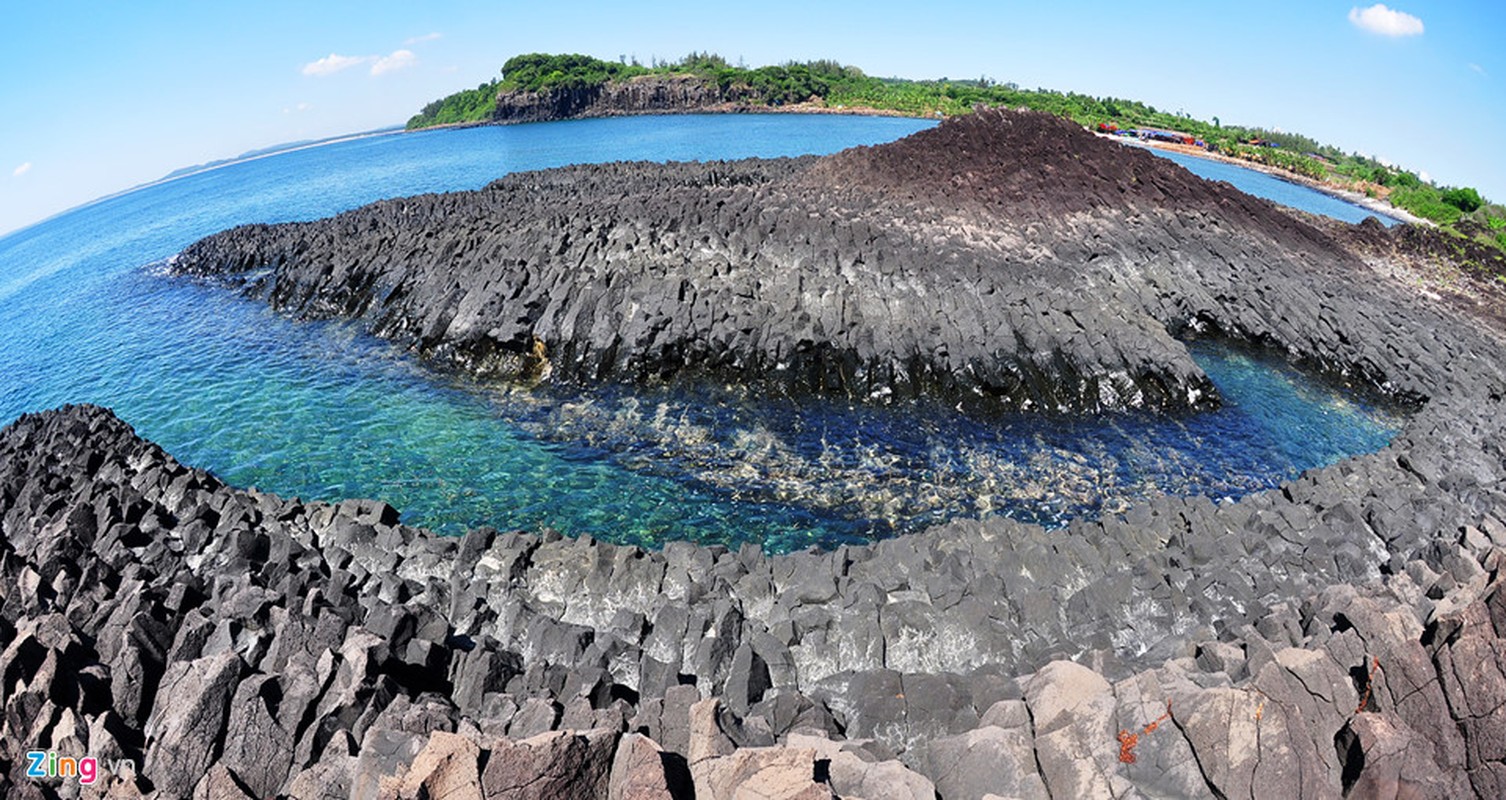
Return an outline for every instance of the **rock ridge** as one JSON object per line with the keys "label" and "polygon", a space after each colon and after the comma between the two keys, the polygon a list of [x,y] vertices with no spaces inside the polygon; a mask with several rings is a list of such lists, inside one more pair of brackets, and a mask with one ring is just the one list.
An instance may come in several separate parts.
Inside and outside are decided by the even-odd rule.
{"label": "rock ridge", "polygon": [[[1063,120],[1030,112],[989,111],[953,120],[894,143],[819,158],[699,164],[606,164],[507,176],[482,190],[388,200],[317,222],[235,228],[193,244],[173,260],[176,272],[225,280],[295,316],[360,318],[376,333],[466,372],[521,381],[653,381],[705,375],[796,392],[813,391],[881,401],[927,394],[991,408],[1090,412],[1134,407],[1195,408],[1217,403],[1217,392],[1175,336],[1192,328],[1274,347],[1326,370],[1415,399],[1427,398],[1458,379],[1448,364],[1479,342],[1456,343],[1418,334],[1447,324],[1437,312],[1382,281],[1334,238],[1271,204],[1196,178],[1164,159],[1101,141]],[[1500,383],[1500,375],[1474,369],[1470,376]]]}

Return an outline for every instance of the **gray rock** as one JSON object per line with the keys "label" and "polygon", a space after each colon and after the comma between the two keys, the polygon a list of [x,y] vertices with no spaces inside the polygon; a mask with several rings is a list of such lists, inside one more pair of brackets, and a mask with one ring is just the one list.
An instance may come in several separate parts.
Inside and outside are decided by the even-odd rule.
{"label": "gray rock", "polygon": [[509,737],[515,739],[527,739],[554,730],[561,718],[562,709],[554,701],[543,698],[529,698],[522,703],[508,726]]}
{"label": "gray rock", "polygon": [[1025,799],[1049,798],[1045,783],[1036,766],[1035,742],[1028,729],[1005,729],[989,725],[961,734],[941,738],[931,742],[927,749],[927,771],[936,781],[936,791],[947,800],[979,800],[988,794]]}
{"label": "gray rock", "polygon": [[503,740],[493,748],[481,778],[485,796],[515,800],[593,800],[607,796],[618,734],[611,731],[588,731],[582,733],[555,731],[514,742]]}
{"label": "gray rock", "polygon": [[154,707],[144,729],[148,743],[143,773],[162,792],[186,796],[192,793],[199,777],[207,773],[216,755],[216,746],[225,729],[230,701],[244,666],[238,654],[228,652],[192,661],[169,665],[162,679]]}
{"label": "gray rock", "polygon": [[284,705],[285,697],[279,680],[272,676],[258,675],[247,678],[237,687],[230,706],[220,763],[230,768],[243,786],[253,797],[265,797],[277,794],[290,778],[299,708],[296,704]]}
{"label": "gray rock", "polygon": [[1116,703],[1109,683],[1101,676],[1073,662],[1055,661],[1042,668],[1026,685],[1026,700],[1033,714],[1036,753],[1041,775],[1050,796],[1070,796],[1079,797],[1121,795],[1128,787],[1117,773],[1116,731],[1113,724]]}

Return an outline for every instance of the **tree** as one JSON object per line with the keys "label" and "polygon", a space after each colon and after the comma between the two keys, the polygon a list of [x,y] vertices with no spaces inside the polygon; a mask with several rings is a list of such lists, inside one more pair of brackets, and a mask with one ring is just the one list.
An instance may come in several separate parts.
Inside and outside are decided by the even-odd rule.
{"label": "tree", "polygon": [[1483,200],[1476,189],[1468,187],[1460,187],[1446,190],[1442,194],[1440,199],[1445,203],[1466,213],[1475,211],[1483,204]]}

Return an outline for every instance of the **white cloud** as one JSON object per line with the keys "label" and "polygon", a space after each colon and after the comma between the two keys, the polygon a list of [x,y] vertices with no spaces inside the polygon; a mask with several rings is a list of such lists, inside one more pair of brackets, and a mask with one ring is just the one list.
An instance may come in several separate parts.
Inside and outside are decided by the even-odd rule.
{"label": "white cloud", "polygon": [[1480,65],[1476,63],[1470,63],[1469,68],[1473,71],[1481,75],[1488,75],[1487,71]]}
{"label": "white cloud", "polygon": [[1432,183],[1433,181],[1432,177],[1427,171],[1423,170],[1417,173],[1420,180],[1427,183]]}
{"label": "white cloud", "polygon": [[320,77],[330,75],[375,60],[374,56],[345,56],[332,53],[327,56],[306,64],[302,68],[302,75]]}
{"label": "white cloud", "polygon": [[1423,22],[1417,17],[1407,13],[1391,9],[1380,3],[1365,8],[1353,7],[1348,16],[1351,23],[1364,30],[1380,35],[1391,37],[1400,37],[1420,35],[1424,32]]}
{"label": "white cloud", "polygon": [[299,102],[296,106],[284,108],[282,113],[287,114],[291,114],[297,112],[302,112],[311,108],[310,104],[306,102]]}
{"label": "white cloud", "polygon": [[[346,56],[334,53],[304,65],[301,70],[305,76],[323,77],[361,65],[370,65],[369,75],[377,76],[415,66],[418,62],[416,54],[407,49],[399,49],[386,56],[372,55]],[[420,39],[438,38],[439,34],[431,34]]]}
{"label": "white cloud", "polygon": [[386,73],[408,68],[414,66],[417,62],[417,57],[411,50],[399,49],[389,55],[376,59],[372,64],[370,72],[372,76],[378,76]]}
{"label": "white cloud", "polygon": [[404,41],[404,45],[410,46],[437,40],[442,38],[442,34],[437,32],[433,32],[425,35],[412,37]]}
{"label": "white cloud", "polygon": [[31,162],[25,162],[16,167],[13,171],[13,177],[21,177],[30,171],[33,166]]}

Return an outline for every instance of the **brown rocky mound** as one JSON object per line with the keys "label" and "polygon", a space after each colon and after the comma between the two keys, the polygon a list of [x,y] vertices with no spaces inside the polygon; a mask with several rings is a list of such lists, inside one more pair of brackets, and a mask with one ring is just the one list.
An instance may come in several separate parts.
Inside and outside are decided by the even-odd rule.
{"label": "brown rocky mound", "polygon": [[1212,211],[1242,227],[1296,235],[1332,258],[1344,258],[1332,239],[1266,201],[1198,177],[1169,161],[1147,152],[1090,135],[1072,120],[1038,112],[989,109],[947,120],[940,125],[889,144],[849,149],[820,160],[801,180],[805,185],[848,187],[875,197],[984,213],[1014,223],[1056,219],[1075,214],[1191,210]]}

